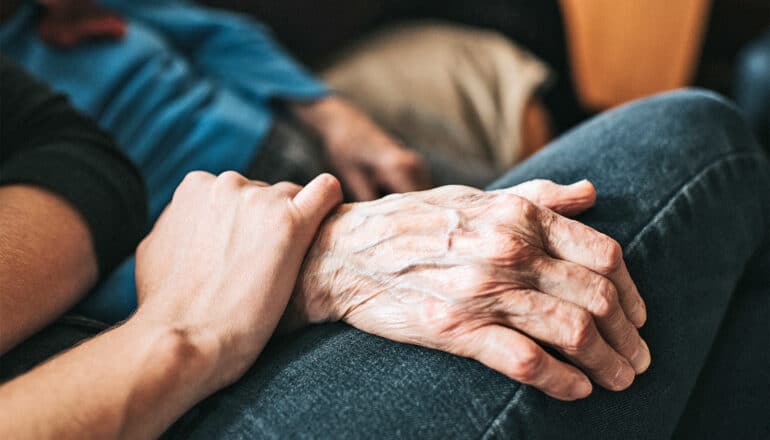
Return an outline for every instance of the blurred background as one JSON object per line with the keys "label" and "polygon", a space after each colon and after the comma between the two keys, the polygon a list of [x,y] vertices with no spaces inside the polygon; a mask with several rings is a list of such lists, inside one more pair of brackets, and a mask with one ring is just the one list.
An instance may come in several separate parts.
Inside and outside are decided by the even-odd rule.
{"label": "blurred background", "polygon": [[733,97],[741,86],[735,84],[742,68],[740,56],[750,44],[770,30],[770,0],[656,0],[634,1],[597,0],[479,0],[471,2],[460,0],[314,0],[207,0],[208,5],[241,11],[257,17],[271,26],[279,40],[300,59],[320,70],[350,43],[379,29],[406,20],[436,19],[496,31],[532,53],[551,68],[556,79],[544,98],[554,120],[556,131],[560,132],[593,113],[648,94],[685,86],[705,87]]}

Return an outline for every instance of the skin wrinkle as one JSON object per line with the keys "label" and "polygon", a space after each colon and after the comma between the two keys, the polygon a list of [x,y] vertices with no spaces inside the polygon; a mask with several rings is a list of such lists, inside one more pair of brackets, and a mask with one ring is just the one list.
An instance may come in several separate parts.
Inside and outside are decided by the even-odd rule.
{"label": "skin wrinkle", "polygon": [[[540,290],[539,273],[552,259],[544,248],[540,219],[552,221],[552,234],[564,234],[571,224],[557,221],[544,213],[544,208],[518,195],[517,190],[525,194],[531,188],[525,187],[492,194],[468,187],[454,187],[451,194],[441,187],[428,193],[409,193],[383,200],[343,206],[330,221],[308,256],[310,272],[334,274],[335,279],[320,286],[309,276],[299,280],[299,295],[325,298],[315,310],[310,310],[311,322],[340,319],[359,329],[395,340],[473,357],[490,367],[528,383],[539,384],[526,371],[514,368],[489,351],[496,345],[518,345],[535,335],[546,345],[568,345],[574,341],[563,336],[583,329],[585,320],[580,308]],[[549,184],[542,184],[553,191],[588,193],[582,199],[591,201],[592,187]],[[616,372],[611,368],[605,373],[591,367],[591,376],[609,386]],[[564,380],[587,382],[576,370],[561,366],[559,371]],[[591,344],[601,357],[618,357],[617,353],[605,344]],[[552,381],[548,386],[555,397],[574,399],[575,395],[565,395],[562,387]],[[586,360],[582,348],[568,357],[583,365]],[[469,346],[478,343],[485,347],[481,352],[469,351]],[[576,283],[565,281],[564,290]],[[303,304],[314,308],[312,299]],[[434,202],[433,197],[443,198],[442,202]],[[330,250],[330,240],[338,240]]]}
{"label": "skin wrinkle", "polygon": [[[411,293],[417,293],[432,297],[439,300],[452,303],[456,302],[453,298],[442,294],[434,290],[423,288],[412,284],[403,279],[398,279],[398,285],[393,282],[397,277],[405,273],[406,268],[393,272],[386,272],[384,276],[378,276],[376,272],[365,270],[358,266],[352,266],[348,265],[347,269],[362,279],[363,284],[372,284],[378,287],[370,293],[361,298],[360,289],[348,289],[356,293],[341,293],[343,304],[349,304],[342,316],[343,318],[349,316],[354,310],[370,301],[374,298],[385,292],[407,291]],[[450,264],[446,266],[434,266],[429,268],[458,266]],[[420,301],[413,301],[408,304],[413,304]],[[427,266],[417,266],[425,268]]]}
{"label": "skin wrinkle", "polygon": [[[393,280],[397,277],[416,272],[432,269],[442,268],[446,269],[458,266],[461,262],[447,262],[446,260],[452,246],[454,235],[463,233],[463,219],[458,210],[452,208],[438,207],[449,219],[442,242],[446,245],[434,254],[405,261],[402,265],[391,270],[382,272],[379,276],[372,271],[368,271],[362,267],[354,267],[355,274],[381,287],[371,294],[357,301],[343,316],[349,315],[359,305],[369,301],[383,292],[393,288]],[[351,251],[352,255],[359,255],[380,248],[397,239],[405,238],[404,234],[396,232],[368,243]],[[362,227],[369,221],[374,221],[380,218],[386,219],[396,214],[400,213],[401,209],[388,209],[371,214],[354,216],[353,230]],[[433,290],[420,289],[413,285],[405,284],[405,288],[411,291],[433,296],[446,301],[453,301],[452,299]],[[426,237],[430,234],[408,233],[407,241]],[[388,197],[393,201],[402,197]],[[352,295],[348,300],[353,300],[356,295]],[[422,204],[435,207],[429,203]]]}

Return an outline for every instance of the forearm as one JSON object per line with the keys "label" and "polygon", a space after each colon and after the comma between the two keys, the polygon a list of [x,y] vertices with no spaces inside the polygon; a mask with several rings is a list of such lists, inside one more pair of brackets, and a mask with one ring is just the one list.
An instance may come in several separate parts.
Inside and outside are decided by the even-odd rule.
{"label": "forearm", "polygon": [[38,187],[23,185],[11,185],[0,189],[0,355],[70,308],[97,279],[97,267],[90,234],[85,223],[75,209],[59,197]]}
{"label": "forearm", "polygon": [[98,336],[0,387],[0,438],[156,438],[177,418],[199,400],[212,391],[208,379],[212,370],[207,355],[182,332],[167,328],[149,325],[133,318],[124,324]]}
{"label": "forearm", "polygon": [[107,274],[132,251],[144,231],[146,208],[144,189],[140,176],[128,159],[120,155],[110,137],[99,129],[97,125],[72,109],[64,96],[58,94],[0,55],[0,124],[0,144],[2,148],[0,155],[0,354],[44,326],[77,302],[97,280],[97,276]]}

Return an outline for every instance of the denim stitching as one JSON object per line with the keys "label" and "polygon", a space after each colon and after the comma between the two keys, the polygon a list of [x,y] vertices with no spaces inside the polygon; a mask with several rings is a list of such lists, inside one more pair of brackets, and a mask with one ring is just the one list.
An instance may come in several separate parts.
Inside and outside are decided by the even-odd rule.
{"label": "denim stitching", "polygon": [[[764,160],[765,158],[764,154],[759,152],[741,152],[739,153],[730,153],[718,157],[706,165],[697,173],[685,181],[678,190],[674,191],[666,203],[656,210],[656,212],[633,237],[626,248],[624,255],[630,255],[638,246],[642,238],[650,228],[654,224],[665,214],[666,215],[681,195],[687,190],[703,179],[703,177],[723,163],[735,160],[748,159],[750,158]],[[488,427],[481,435],[479,439],[489,439],[500,426],[505,416],[519,401],[523,392],[530,386],[519,383],[519,387],[504,407],[490,423]]]}

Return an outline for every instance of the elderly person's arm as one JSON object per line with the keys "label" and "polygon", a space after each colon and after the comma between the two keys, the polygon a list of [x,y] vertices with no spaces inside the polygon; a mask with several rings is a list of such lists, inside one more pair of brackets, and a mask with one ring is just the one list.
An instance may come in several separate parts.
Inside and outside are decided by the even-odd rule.
{"label": "elderly person's arm", "polygon": [[116,153],[112,140],[87,119],[71,109],[63,96],[55,94],[2,57],[0,61],[0,205],[0,355],[59,316],[76,303],[99,278],[107,274],[135,247],[144,231],[146,211],[144,190],[141,179],[129,161]]}
{"label": "elderly person's arm", "polygon": [[341,97],[331,94],[327,87],[301,66],[274,40],[268,28],[242,15],[205,7],[181,0],[150,1],[146,0],[134,1],[119,0],[109,3],[116,11],[146,24],[163,35],[188,58],[189,62],[204,75],[229,88],[248,100],[262,103],[275,100],[286,103],[289,110],[321,140],[333,168],[352,195],[358,200],[376,199],[383,192],[403,192],[429,188],[430,182],[427,167],[421,156],[405,148],[393,137],[377,125],[362,111]]}

